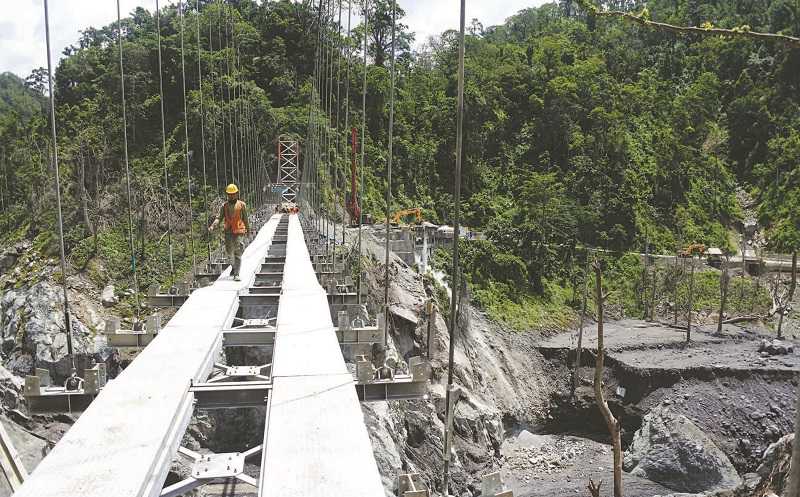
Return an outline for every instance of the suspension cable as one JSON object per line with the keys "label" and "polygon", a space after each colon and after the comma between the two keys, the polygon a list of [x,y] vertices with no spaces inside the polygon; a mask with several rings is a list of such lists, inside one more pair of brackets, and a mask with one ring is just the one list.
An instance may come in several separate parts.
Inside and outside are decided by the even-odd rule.
{"label": "suspension cable", "polygon": [[[339,129],[334,129],[334,115],[333,110],[335,94],[333,89],[335,56],[334,41],[334,33],[332,28],[329,33],[330,40],[329,45],[329,93],[328,118],[329,128],[326,143],[326,148],[329,158],[326,170],[328,174],[328,179],[329,187],[332,188],[332,172],[336,158],[336,148],[330,147]],[[326,205],[325,229],[326,237],[326,250],[328,249],[329,243],[330,221],[330,212],[328,212],[328,206]],[[333,17],[335,10],[335,5],[333,0],[331,0],[331,21],[333,21]],[[335,103],[338,107],[338,98]],[[341,11],[339,16],[341,18]]]}
{"label": "suspension cable", "polygon": [[[215,95],[216,89],[214,78],[213,44],[211,16],[209,15],[208,31],[209,45],[209,52],[211,56],[211,66],[210,70],[211,74],[210,109],[216,109]],[[217,129],[215,113],[212,113],[212,119],[210,119],[212,128],[211,132],[214,142],[214,158],[215,180],[216,192],[220,192],[218,155],[217,138]]]}
{"label": "suspension cable", "polygon": [[317,64],[317,69],[316,73],[317,85],[316,114],[315,125],[317,129],[315,139],[315,156],[310,173],[309,180],[312,186],[312,209],[315,213],[314,223],[318,223],[318,215],[319,217],[318,204],[319,191],[318,184],[318,167],[319,163],[322,159],[322,143],[324,132],[322,108],[324,100],[324,78],[323,76],[325,51],[324,53],[325,35],[323,26],[327,23],[327,1],[320,1],[318,33]]}
{"label": "suspension cable", "polygon": [[[317,106],[318,82],[320,55],[322,12],[322,4],[323,0],[319,0],[317,7],[317,36],[318,34],[315,50],[311,93],[309,101],[308,128],[307,132],[308,136],[308,152],[304,157],[304,161],[305,165],[302,172],[301,183],[305,185],[302,189],[302,199],[309,211],[309,215],[311,215],[311,206],[313,203],[313,194],[312,187],[310,183],[310,172],[317,158]],[[305,190],[309,190],[307,194]]]}
{"label": "suspension cable", "polygon": [[[367,84],[367,65],[369,22],[369,0],[364,0],[364,32],[363,75],[362,102],[362,132],[361,155],[361,164],[358,173],[358,197],[360,202],[363,197],[363,179],[365,164],[366,124],[366,106]],[[358,221],[358,248],[357,301],[359,305],[361,304],[362,264],[362,227],[363,213],[359,212]]]}
{"label": "suspension cable", "polygon": [[180,25],[180,52],[181,64],[182,86],[182,92],[184,116],[184,153],[186,169],[187,190],[189,219],[189,223],[188,230],[189,234],[190,250],[192,258],[192,275],[196,274],[196,253],[195,249],[193,224],[194,220],[191,170],[189,156],[189,140],[188,133],[189,117],[187,109],[186,75],[185,66],[184,33],[185,24],[184,19],[183,4],[183,0],[178,0],[178,9]]}
{"label": "suspension cable", "polygon": [[[203,197],[203,208],[205,212],[209,209],[208,198],[207,170],[206,169],[206,148],[205,125],[204,107],[203,84],[201,57],[200,15],[200,0],[196,0],[196,22],[197,54],[198,85],[200,100],[201,141],[202,157]],[[211,250],[210,233],[204,229],[206,242],[207,260],[210,270],[211,266]]]}
{"label": "suspension cable", "polygon": [[339,177],[338,170],[339,160],[341,156],[339,147],[341,142],[340,119],[341,107],[340,100],[341,96],[340,92],[341,88],[341,65],[342,61],[341,50],[342,10],[342,0],[338,0],[338,6],[337,47],[338,51],[336,89],[336,123],[334,137],[335,140],[336,160],[332,166],[332,170],[333,210],[330,221],[333,221],[333,259],[335,265],[336,257],[336,234],[337,230],[335,218],[337,201],[340,192],[338,184]]}
{"label": "suspension cable", "polygon": [[238,183],[238,177],[235,171],[235,164],[233,128],[233,116],[231,90],[231,79],[230,54],[230,36],[229,38],[230,26],[228,16],[228,9],[226,4],[225,7],[225,61],[227,72],[226,90],[228,107],[227,112],[227,121],[229,133],[228,136],[228,143],[230,147],[231,171],[231,182]]}
{"label": "suspension cable", "polygon": [[316,177],[316,165],[319,160],[320,154],[320,135],[321,131],[320,122],[320,115],[321,82],[320,78],[321,70],[322,38],[323,6],[323,0],[319,0],[318,11],[318,23],[317,21],[318,35],[317,44],[315,52],[315,64],[313,81],[312,86],[312,104],[311,108],[313,120],[313,125],[311,128],[313,136],[312,141],[312,152],[310,161],[305,178],[309,188],[309,197],[306,201],[313,221],[313,211],[316,204],[316,198],[315,183],[311,181],[312,177]]}
{"label": "suspension cable", "polygon": [[454,237],[452,267],[452,280],[449,329],[450,335],[448,366],[448,382],[446,394],[445,442],[444,453],[443,494],[448,495],[449,485],[450,447],[452,435],[452,421],[451,390],[453,390],[455,341],[456,337],[457,315],[459,284],[459,274],[460,204],[464,110],[464,69],[465,47],[465,0],[461,0],[460,15],[458,78],[457,117],[456,138],[456,153],[454,199]]}
{"label": "suspension cable", "polygon": [[156,8],[156,21],[157,33],[158,55],[159,81],[162,140],[162,154],[164,170],[166,210],[167,231],[168,245],[168,253],[171,279],[174,283],[175,273],[172,239],[172,229],[170,217],[171,213],[171,205],[169,176],[167,160],[164,101],[161,38],[159,1],[155,0]]}
{"label": "suspension cable", "polygon": [[[330,171],[333,161],[333,157],[331,153],[331,128],[333,125],[333,114],[332,110],[333,106],[333,33],[327,22],[325,25],[328,36],[328,42],[327,51],[328,63],[325,72],[325,79],[327,84],[326,95],[328,100],[325,106],[326,117],[325,118],[325,154],[326,160],[325,169],[330,179]],[[328,232],[330,217],[327,204],[325,207],[325,249],[327,253],[329,242]],[[328,14],[332,24],[333,20],[334,2],[330,0],[328,3]]]}
{"label": "suspension cable", "polygon": [[[219,99],[219,113],[223,158],[224,185],[229,184],[227,148],[225,127],[226,123],[225,94],[225,82],[222,76],[224,69],[221,60],[219,71],[221,81],[219,90],[220,94]],[[217,0],[218,10],[217,27],[220,52],[223,50],[222,23],[223,11],[223,5],[221,0]],[[218,189],[218,194],[222,192]],[[227,46],[227,38],[226,43]]]}
{"label": "suspension cable", "polygon": [[242,133],[242,86],[239,80],[240,76],[239,63],[239,50],[238,43],[235,31],[235,21],[231,21],[231,38],[233,49],[232,55],[233,59],[233,79],[232,79],[234,103],[233,108],[234,115],[233,120],[236,133],[234,136],[234,144],[236,148],[236,164],[238,169],[239,179],[241,184],[240,189],[243,200],[247,198],[247,179],[243,154]]}
{"label": "suspension cable", "polygon": [[137,271],[137,264],[134,244],[133,225],[132,202],[131,174],[130,170],[128,144],[125,81],[123,58],[123,40],[121,18],[120,0],[117,0],[116,4],[117,8],[118,26],[119,60],[120,77],[123,130],[123,146],[125,173],[126,178],[128,227],[131,268],[133,275],[134,295],[136,310],[136,318],[139,322],[141,308],[140,303],[139,287]]}
{"label": "suspension cable", "polygon": [[[350,74],[352,50],[350,37],[351,33],[352,9],[352,0],[348,0],[348,18],[347,39],[346,43],[347,49],[345,87],[345,106],[344,145],[345,169],[347,168],[347,164],[351,154],[350,147],[347,146],[348,136],[352,136],[350,129],[349,119],[350,115]],[[344,211],[347,209],[343,200],[342,231],[342,246],[345,246],[345,220]],[[343,192],[347,187],[347,181],[345,180],[342,187]],[[344,197],[344,192],[341,196]]]}
{"label": "suspension cable", "polygon": [[317,228],[318,232],[322,233],[322,223],[323,219],[322,204],[322,189],[321,174],[328,161],[328,151],[326,146],[328,133],[328,126],[326,110],[329,97],[329,87],[327,79],[329,59],[328,49],[329,37],[328,28],[331,0],[326,0],[323,19],[324,21],[320,28],[322,32],[321,59],[320,82],[321,80],[320,125],[320,144],[321,152],[314,178],[318,194],[316,206],[317,214]]}
{"label": "suspension cable", "polygon": [[75,367],[73,348],[72,331],[67,290],[67,277],[62,209],[61,201],[60,178],[56,124],[55,101],[53,86],[53,75],[51,57],[51,48],[49,22],[48,0],[44,0],[46,45],[47,51],[48,81],[50,104],[51,136],[53,147],[53,161],[55,172],[55,179],[57,210],[57,218],[59,231],[60,262],[62,274],[62,282],[64,306],[64,319],[67,342],[67,351],[72,367]]}
{"label": "suspension cable", "polygon": [[390,98],[389,128],[388,137],[387,185],[386,194],[386,229],[385,252],[385,273],[384,296],[384,343],[388,347],[389,324],[389,298],[390,276],[390,218],[392,194],[393,139],[395,87],[395,67],[396,51],[395,42],[396,20],[396,0],[392,0],[391,55]]}

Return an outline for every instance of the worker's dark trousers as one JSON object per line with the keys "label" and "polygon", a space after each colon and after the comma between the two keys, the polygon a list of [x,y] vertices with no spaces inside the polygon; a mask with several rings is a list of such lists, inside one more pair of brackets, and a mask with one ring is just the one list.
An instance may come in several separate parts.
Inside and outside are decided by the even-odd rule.
{"label": "worker's dark trousers", "polygon": [[225,234],[225,248],[228,259],[232,267],[231,275],[235,276],[239,275],[241,263],[241,257],[243,252],[244,244],[242,239],[242,235],[238,235],[227,232]]}

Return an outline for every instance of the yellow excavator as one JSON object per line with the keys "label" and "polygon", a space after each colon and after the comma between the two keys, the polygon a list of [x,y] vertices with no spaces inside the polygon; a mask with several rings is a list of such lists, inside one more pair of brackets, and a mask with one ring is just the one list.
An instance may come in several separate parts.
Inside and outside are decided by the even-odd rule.
{"label": "yellow excavator", "polygon": [[391,222],[396,225],[400,223],[401,219],[407,216],[413,215],[415,219],[415,224],[420,224],[422,221],[422,212],[421,208],[413,208],[409,209],[405,209],[397,211],[392,215]]}

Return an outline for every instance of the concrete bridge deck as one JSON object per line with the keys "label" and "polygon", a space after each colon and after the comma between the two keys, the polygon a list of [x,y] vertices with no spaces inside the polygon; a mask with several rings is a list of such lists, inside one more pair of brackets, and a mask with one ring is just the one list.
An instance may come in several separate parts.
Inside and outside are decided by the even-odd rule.
{"label": "concrete bridge deck", "polygon": [[279,305],[273,363],[273,387],[269,401],[259,491],[259,497],[307,497],[318,496],[381,497],[384,492],[352,378],[345,364],[331,318],[326,291],[319,284],[304,240],[302,228],[297,215],[291,215],[289,225],[282,294]]}
{"label": "concrete bridge deck", "polygon": [[[346,367],[332,321],[327,294],[318,282],[297,214],[288,216],[288,234],[275,234],[282,216],[274,215],[247,248],[242,258],[241,283],[230,280],[228,270],[211,286],[194,291],[173,318],[120,376],[111,381],[14,495],[21,497],[160,497],[172,460],[176,457],[181,439],[194,411],[204,403],[197,388],[204,386],[224,345],[239,336],[231,324],[255,308],[247,302],[248,292],[266,261],[281,262],[285,250],[281,291],[269,313],[277,312],[276,327],[267,331],[247,330],[263,341],[265,336],[273,347],[271,378],[254,393],[267,392],[267,416],[258,489],[259,497],[274,497],[346,495],[350,497],[381,497],[384,493],[352,375]],[[179,495],[175,491],[173,484],[166,494]],[[185,488],[194,488],[191,480]]]}
{"label": "concrete bridge deck", "polygon": [[212,286],[195,290],[171,320],[121,375],[109,383],[61,440],[37,467],[15,495],[19,497],[98,497],[159,496],[171,463],[193,411],[193,396],[189,392],[190,382],[200,382],[207,377],[219,348],[223,329],[235,311],[239,292],[246,289],[252,276],[259,269],[280,217],[273,215],[246,249],[242,258],[241,283],[227,278],[229,269]]}

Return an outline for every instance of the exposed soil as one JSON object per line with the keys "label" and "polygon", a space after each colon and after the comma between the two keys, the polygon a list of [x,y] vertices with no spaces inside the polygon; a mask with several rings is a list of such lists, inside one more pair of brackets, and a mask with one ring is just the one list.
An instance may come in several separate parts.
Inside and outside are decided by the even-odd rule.
{"label": "exposed soil", "polygon": [[[629,442],[643,415],[656,406],[669,405],[699,426],[728,457],[741,474],[755,471],[765,447],[792,431],[800,358],[796,353],[771,356],[758,351],[764,337],[735,326],[726,326],[720,336],[705,329],[693,332],[691,344],[684,344],[685,334],[682,330],[635,321],[622,321],[605,325],[605,344],[607,351],[605,383],[612,409],[623,424],[623,443]],[[596,331],[592,325],[585,334],[583,343],[588,348],[580,374],[582,381],[574,402],[564,391],[554,402],[548,429],[557,430],[591,432],[603,434],[599,440],[608,440],[596,409],[592,409],[593,396],[589,387],[593,372]],[[567,361],[573,362],[575,349],[574,341],[567,333],[540,341],[539,351],[567,375]]]}
{"label": "exposed soil", "polygon": [[[501,468],[501,474],[506,485],[519,497],[570,497],[588,495],[586,487],[590,479],[596,482],[602,480],[601,495],[611,495],[613,488],[611,477],[612,452],[610,445],[583,438],[567,435],[551,435],[533,434],[525,429],[505,439],[501,451],[504,458]],[[622,479],[626,497],[649,497],[659,494],[669,494],[669,490],[648,480],[625,474]]]}

